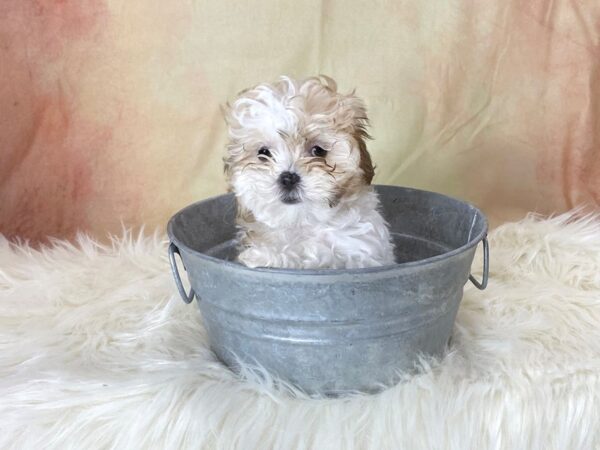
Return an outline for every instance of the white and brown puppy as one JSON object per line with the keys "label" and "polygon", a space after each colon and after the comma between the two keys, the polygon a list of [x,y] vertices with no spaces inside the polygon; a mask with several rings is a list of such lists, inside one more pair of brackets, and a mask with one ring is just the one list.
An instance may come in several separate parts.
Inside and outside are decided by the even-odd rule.
{"label": "white and brown puppy", "polygon": [[229,184],[237,197],[240,245],[239,262],[251,267],[274,267],[303,269],[326,268],[363,268],[394,263],[394,251],[387,225],[378,211],[379,203],[377,196],[370,184],[375,172],[366,145],[368,120],[364,103],[353,94],[338,94],[335,82],[327,77],[311,78],[301,81],[282,76],[275,84],[262,84],[242,92],[226,109],[229,138],[225,169]]}

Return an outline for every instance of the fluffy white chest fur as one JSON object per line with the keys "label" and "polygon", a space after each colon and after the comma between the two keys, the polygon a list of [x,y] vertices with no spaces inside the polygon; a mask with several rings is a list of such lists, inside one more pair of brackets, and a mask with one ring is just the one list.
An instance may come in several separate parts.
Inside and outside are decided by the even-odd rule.
{"label": "fluffy white chest fur", "polygon": [[[240,240],[245,247],[239,255],[239,261],[251,267],[282,267],[299,269],[316,268],[353,268],[370,267],[394,263],[394,251],[387,225],[378,211],[379,201],[371,187],[331,209],[323,211],[322,217],[301,218],[296,210],[274,215],[273,223],[240,221]],[[290,209],[296,206],[285,206]]]}

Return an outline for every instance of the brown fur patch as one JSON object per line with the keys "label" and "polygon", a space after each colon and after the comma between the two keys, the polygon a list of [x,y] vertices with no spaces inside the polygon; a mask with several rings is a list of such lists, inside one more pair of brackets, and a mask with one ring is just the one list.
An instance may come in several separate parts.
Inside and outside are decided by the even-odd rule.
{"label": "brown fur patch", "polygon": [[245,208],[238,203],[237,208],[237,212],[236,223],[242,226],[242,230],[238,237],[242,246],[248,246],[253,239],[253,232],[247,229],[247,226],[252,223],[257,222],[253,214],[249,209]]}
{"label": "brown fur patch", "polygon": [[365,181],[367,185],[371,184],[372,180],[374,176],[374,169],[370,155],[367,149],[365,140],[369,136],[362,130],[354,134],[354,139],[357,141],[359,149],[360,155],[360,160],[359,167],[363,172],[363,176]]}

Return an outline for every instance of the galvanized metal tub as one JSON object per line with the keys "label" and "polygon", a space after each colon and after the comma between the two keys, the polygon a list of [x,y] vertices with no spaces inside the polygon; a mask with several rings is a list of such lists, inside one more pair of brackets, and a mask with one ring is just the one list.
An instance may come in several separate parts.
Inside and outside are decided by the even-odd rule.
{"label": "galvanized metal tub", "polygon": [[[195,203],[174,215],[167,226],[171,242],[169,253],[173,274],[182,298],[188,303],[197,298],[212,350],[227,365],[235,369],[239,361],[262,366],[269,372],[311,394],[337,395],[349,392],[376,392],[399,381],[399,372],[413,371],[419,355],[442,357],[449,341],[465,283],[469,278],[481,290],[487,285],[488,267],[487,222],[483,212],[468,203],[432,192],[393,186],[376,186],[381,202],[383,214],[389,223],[396,245],[397,264],[375,268],[344,270],[326,270],[252,269],[235,262],[235,198],[229,194]],[[481,284],[469,275],[476,247],[482,240],[484,247],[484,270]],[[191,292],[184,292],[175,258],[175,253],[180,254],[191,285]]]}

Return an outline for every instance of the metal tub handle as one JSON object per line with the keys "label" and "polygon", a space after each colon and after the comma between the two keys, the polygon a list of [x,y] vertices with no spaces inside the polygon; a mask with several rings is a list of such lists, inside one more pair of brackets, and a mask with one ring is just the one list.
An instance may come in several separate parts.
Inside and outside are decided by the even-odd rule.
{"label": "metal tub handle", "polygon": [[487,235],[482,239],[483,245],[483,272],[482,281],[478,282],[470,273],[469,279],[478,289],[483,290],[487,287],[488,282],[489,270],[489,247],[487,239]]}
{"label": "metal tub handle", "polygon": [[[196,295],[194,291],[190,286],[189,294],[185,292],[185,289],[182,283],[177,265],[175,258],[175,253],[177,253],[181,259],[181,255],[178,248],[174,243],[170,243],[168,251],[171,268],[174,279],[180,295],[184,302],[187,304],[191,303]],[[184,269],[185,271],[185,264]]]}

